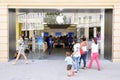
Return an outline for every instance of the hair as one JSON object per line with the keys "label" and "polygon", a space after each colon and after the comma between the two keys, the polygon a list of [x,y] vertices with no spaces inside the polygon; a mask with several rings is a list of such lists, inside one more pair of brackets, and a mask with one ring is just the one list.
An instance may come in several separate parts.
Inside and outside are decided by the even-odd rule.
{"label": "hair", "polygon": [[94,41],[96,45],[97,44],[97,40],[95,37],[91,39],[95,40]]}
{"label": "hair", "polygon": [[83,36],[82,41],[86,41],[86,38],[84,37]]}
{"label": "hair", "polygon": [[77,43],[77,40],[74,40],[75,43]]}
{"label": "hair", "polygon": [[66,52],[66,56],[70,56],[71,55],[70,52]]}

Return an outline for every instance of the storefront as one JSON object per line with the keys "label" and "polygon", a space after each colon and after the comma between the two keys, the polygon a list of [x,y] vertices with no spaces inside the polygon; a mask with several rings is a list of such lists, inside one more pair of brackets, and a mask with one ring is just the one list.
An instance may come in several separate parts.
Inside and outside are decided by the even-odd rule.
{"label": "storefront", "polygon": [[[120,53],[119,44],[120,37],[119,32],[120,27],[119,29],[120,21],[119,23],[120,16],[120,2],[118,1],[115,2],[114,0],[108,1],[110,0],[103,1],[105,0],[92,0],[84,1],[74,0],[76,1],[70,0],[69,2],[64,0],[60,1],[51,0],[49,1],[39,1],[35,0],[23,1],[24,0],[19,1],[11,0],[13,1],[5,0],[0,3],[0,41],[0,61],[3,62],[9,61],[12,57],[14,53],[13,53],[16,49],[16,33],[19,32],[20,28],[16,27],[19,25],[19,26],[22,24],[17,24],[15,23],[19,22],[17,18],[16,20],[16,14],[20,8],[21,9],[23,10],[26,9],[30,9],[34,10],[37,9],[42,10],[51,9],[55,9],[64,10],[62,9],[71,10],[78,10],[77,14],[78,13],[79,13],[79,10],[89,11],[100,10],[100,14],[103,17],[100,23],[101,24],[97,23],[92,24],[93,25],[95,25],[94,27],[90,27],[91,23],[87,23],[87,20],[85,24],[86,25],[81,24],[80,19],[79,17],[79,21],[73,23],[77,24],[77,31],[76,33],[78,37],[83,35],[82,34],[83,29],[84,30],[85,34],[89,38],[94,36],[95,37],[97,36],[97,32],[99,33],[100,31],[101,35],[101,53],[104,54],[104,58],[107,59],[108,59],[114,62],[120,62],[120,58],[119,51]],[[88,22],[90,22],[90,20],[91,18],[89,13],[88,12],[84,12],[88,17],[89,18]],[[29,32],[25,31],[25,34],[29,34]],[[101,19],[101,16],[98,16],[100,17],[96,19]],[[83,26],[86,26],[86,28],[81,27]],[[81,15],[83,15],[82,14],[78,14]],[[83,18],[86,19],[86,17]],[[89,27],[87,27],[88,25]],[[19,34],[21,34],[20,32]],[[27,35],[29,36],[31,35]]]}

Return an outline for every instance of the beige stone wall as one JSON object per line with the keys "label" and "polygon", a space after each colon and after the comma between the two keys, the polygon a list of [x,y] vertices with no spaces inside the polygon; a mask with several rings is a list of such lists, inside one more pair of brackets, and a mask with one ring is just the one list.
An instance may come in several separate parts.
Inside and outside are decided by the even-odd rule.
{"label": "beige stone wall", "polygon": [[7,26],[8,22],[8,13],[7,6],[4,4],[0,4],[0,62],[4,62],[8,61],[8,24]]}
{"label": "beige stone wall", "polygon": [[109,8],[111,8],[114,4],[116,1],[117,0],[1,0],[1,3],[5,3],[8,4],[9,9],[10,8],[80,8],[78,7],[83,8],[96,8],[94,7],[101,8],[106,8],[104,7]]}
{"label": "beige stone wall", "polygon": [[113,36],[112,34],[113,38],[112,36],[113,42],[113,50],[112,48],[113,52],[113,62],[120,62],[120,4],[116,4],[113,9]]}
{"label": "beige stone wall", "polygon": [[[84,3],[90,3],[88,2],[94,3],[98,2],[99,4],[99,2],[104,3],[112,3],[116,1],[117,0],[1,0],[1,2],[6,3],[6,2],[13,3],[29,3],[33,2],[31,3],[38,2],[48,2],[46,3],[50,2],[49,3],[62,2],[70,2],[68,3],[73,2],[75,3],[75,2],[78,3],[78,2],[81,3],[81,2]],[[120,0],[118,0],[118,1],[119,1]]]}

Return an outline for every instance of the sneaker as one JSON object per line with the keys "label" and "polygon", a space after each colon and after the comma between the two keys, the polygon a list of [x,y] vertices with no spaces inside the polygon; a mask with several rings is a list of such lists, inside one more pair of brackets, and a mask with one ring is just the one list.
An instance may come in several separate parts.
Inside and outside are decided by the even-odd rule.
{"label": "sneaker", "polygon": [[98,69],[99,72],[101,69]]}
{"label": "sneaker", "polygon": [[74,70],[75,73],[77,73],[77,70]]}
{"label": "sneaker", "polygon": [[86,67],[82,67],[82,69],[86,69]]}

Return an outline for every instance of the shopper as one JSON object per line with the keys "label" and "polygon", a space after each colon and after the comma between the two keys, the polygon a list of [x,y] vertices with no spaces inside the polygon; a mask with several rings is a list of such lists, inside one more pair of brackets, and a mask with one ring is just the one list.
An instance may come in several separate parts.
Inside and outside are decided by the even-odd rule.
{"label": "shopper", "polygon": [[99,71],[100,69],[99,57],[97,56],[99,56],[98,49],[99,51],[97,40],[96,38],[92,38],[91,53],[91,56],[90,61],[88,67],[89,68],[93,67],[92,66],[93,61],[95,58],[97,65]]}
{"label": "shopper", "polygon": [[18,41],[18,52],[15,62],[12,64],[16,64],[20,57],[21,54],[23,56],[25,60],[25,64],[29,63],[28,62],[27,58],[24,51],[25,51],[25,47],[23,38],[22,37],[21,35]]}
{"label": "shopper", "polygon": [[82,69],[86,69],[86,58],[88,53],[87,46],[87,42],[85,37],[81,39],[82,42],[80,44],[80,49],[81,47],[84,53],[81,55],[80,60],[80,65],[81,63],[81,58],[83,60],[84,66],[83,65]]}
{"label": "shopper", "polygon": [[75,39],[73,47],[73,59],[75,62],[75,69],[74,67],[75,72],[78,72],[80,67],[80,63],[79,65],[80,59],[80,45]]}
{"label": "shopper", "polygon": [[50,35],[48,39],[48,45],[49,51],[49,55],[52,53],[53,43],[52,35]]}
{"label": "shopper", "polygon": [[72,35],[69,35],[68,39],[69,49],[72,50],[73,46],[73,39]]}
{"label": "shopper", "polygon": [[70,52],[66,52],[66,56],[65,61],[67,64],[67,76],[69,77],[74,75],[74,70],[72,69],[74,65],[74,62],[72,58],[71,59],[71,55]]}

